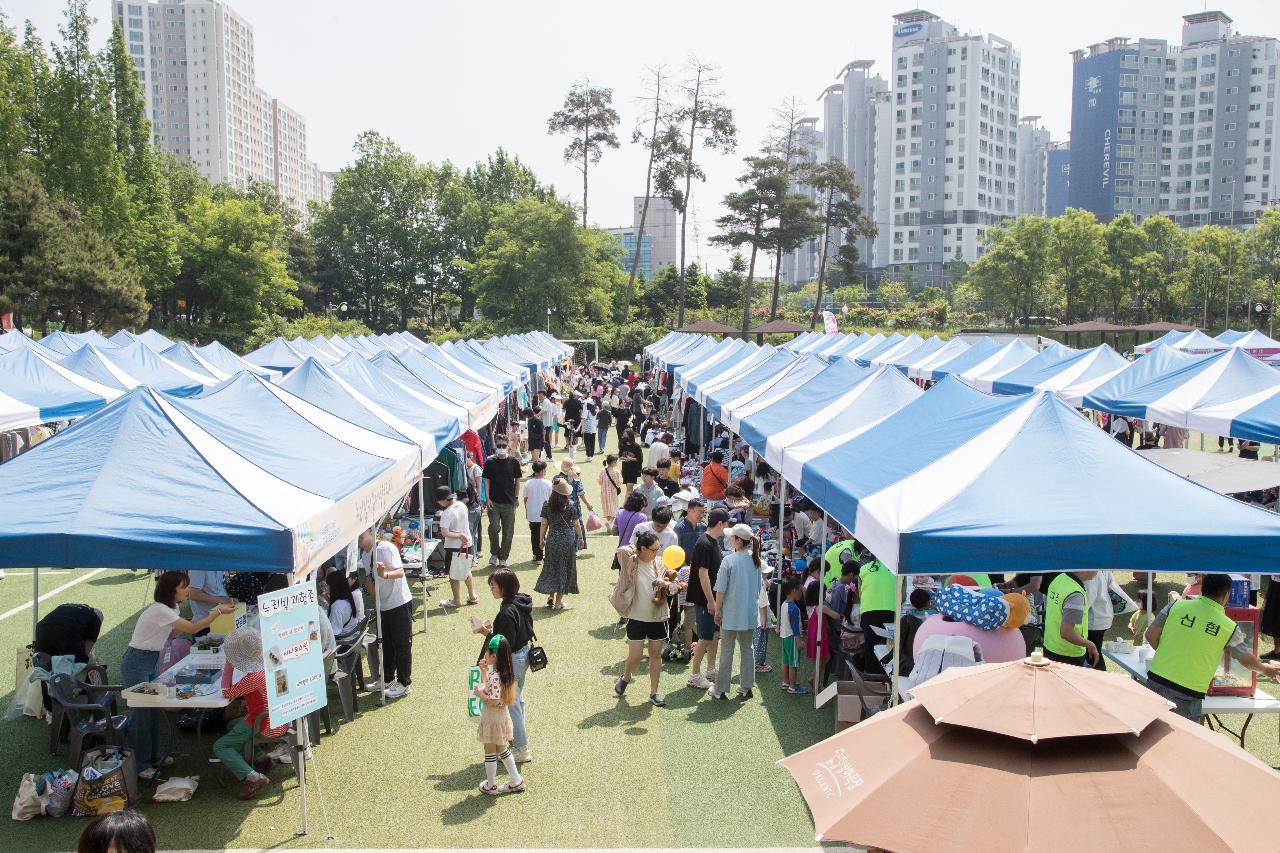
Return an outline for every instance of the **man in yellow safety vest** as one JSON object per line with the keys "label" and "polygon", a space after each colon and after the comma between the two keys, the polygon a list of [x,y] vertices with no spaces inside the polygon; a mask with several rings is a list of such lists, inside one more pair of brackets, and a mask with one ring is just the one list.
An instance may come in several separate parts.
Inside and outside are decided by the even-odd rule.
{"label": "man in yellow safety vest", "polygon": [[1200,721],[1205,695],[1226,651],[1235,660],[1254,671],[1275,679],[1280,673],[1280,664],[1263,662],[1247,647],[1244,634],[1226,614],[1224,608],[1230,592],[1231,578],[1224,574],[1205,574],[1201,584],[1201,596],[1172,601],[1160,611],[1146,632],[1146,640],[1157,652],[1148,665],[1148,687],[1175,704],[1176,712],[1196,722]]}
{"label": "man in yellow safety vest", "polygon": [[1078,571],[1059,574],[1049,586],[1045,596],[1045,619],[1043,641],[1045,656],[1052,660],[1073,665],[1092,666],[1099,658],[1099,651],[1094,643],[1088,640],[1088,612],[1084,583],[1094,577],[1097,571]]}

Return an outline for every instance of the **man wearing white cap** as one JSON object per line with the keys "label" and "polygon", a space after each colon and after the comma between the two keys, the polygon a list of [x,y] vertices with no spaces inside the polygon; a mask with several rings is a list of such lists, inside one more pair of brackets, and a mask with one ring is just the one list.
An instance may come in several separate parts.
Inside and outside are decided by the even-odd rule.
{"label": "man wearing white cap", "polygon": [[758,604],[762,579],[759,541],[750,525],[738,523],[726,532],[733,552],[724,557],[715,581],[716,620],[721,632],[720,655],[715,683],[711,692],[712,698],[725,699],[731,681],[734,649],[737,645],[739,661],[739,688],[736,695],[741,699],[751,699],[755,678],[753,647],[754,633],[759,621]]}

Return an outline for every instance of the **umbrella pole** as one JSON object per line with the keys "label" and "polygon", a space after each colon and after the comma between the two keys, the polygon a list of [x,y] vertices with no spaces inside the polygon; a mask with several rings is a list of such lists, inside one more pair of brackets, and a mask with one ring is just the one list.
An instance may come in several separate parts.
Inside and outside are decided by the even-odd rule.
{"label": "umbrella pole", "polygon": [[902,593],[903,591],[904,577],[895,575],[895,597],[894,614],[892,690],[890,700],[890,707],[899,703],[899,678],[901,645],[900,638]]}

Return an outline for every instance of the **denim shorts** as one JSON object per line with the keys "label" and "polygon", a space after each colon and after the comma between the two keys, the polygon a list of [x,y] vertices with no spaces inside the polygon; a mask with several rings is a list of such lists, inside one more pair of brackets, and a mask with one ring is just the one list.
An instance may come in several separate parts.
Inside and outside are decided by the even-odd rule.
{"label": "denim shorts", "polygon": [[699,606],[695,606],[695,631],[698,639],[704,641],[709,641],[715,638],[720,629],[711,613],[705,607]]}

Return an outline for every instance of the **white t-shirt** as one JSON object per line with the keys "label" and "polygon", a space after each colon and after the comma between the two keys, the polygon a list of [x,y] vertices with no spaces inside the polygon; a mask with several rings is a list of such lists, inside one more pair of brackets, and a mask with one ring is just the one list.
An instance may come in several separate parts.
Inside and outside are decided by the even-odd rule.
{"label": "white t-shirt", "polygon": [[541,418],[545,428],[550,429],[558,419],[560,410],[558,406],[550,400],[546,400],[541,405]]}
{"label": "white t-shirt", "polygon": [[812,523],[808,516],[803,512],[796,512],[793,516],[792,526],[795,531],[797,538],[809,538]]}
{"label": "white t-shirt", "polygon": [[443,547],[450,549],[458,549],[470,544],[469,519],[467,506],[460,501],[455,500],[439,513],[439,523],[440,527],[463,533],[465,538],[461,540],[451,537],[443,539]]}
{"label": "white t-shirt", "polygon": [[656,531],[652,521],[645,521],[635,526],[628,544],[635,546],[638,534],[646,532],[651,532],[658,536],[659,548],[657,559],[661,562],[661,554],[665,549],[679,544],[679,539],[672,523],[668,523],[665,529],[660,532]]}
{"label": "white t-shirt", "polygon": [[376,573],[376,562],[382,562],[387,569],[402,569],[402,562],[395,546],[390,541],[377,541],[372,552],[361,552],[361,565],[373,579],[380,610],[385,611],[398,607],[410,601],[412,596],[407,581],[403,576],[390,580],[382,578]]}
{"label": "white t-shirt", "polygon": [[552,491],[552,483],[544,476],[542,477],[532,477],[527,480],[524,487],[524,496],[527,521],[531,523],[540,523],[542,510]]}
{"label": "white t-shirt", "polygon": [[172,632],[172,627],[181,617],[177,610],[159,602],[152,602],[139,616],[128,646],[143,651],[161,651]]}
{"label": "white t-shirt", "polygon": [[808,536],[810,542],[817,544],[825,551],[826,524],[823,518],[819,518],[811,520]]}
{"label": "white t-shirt", "polygon": [[661,441],[656,440],[650,444],[648,451],[648,459],[647,466],[656,468],[661,460],[670,458],[670,451],[668,445]]}

